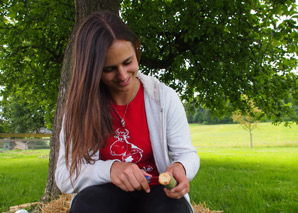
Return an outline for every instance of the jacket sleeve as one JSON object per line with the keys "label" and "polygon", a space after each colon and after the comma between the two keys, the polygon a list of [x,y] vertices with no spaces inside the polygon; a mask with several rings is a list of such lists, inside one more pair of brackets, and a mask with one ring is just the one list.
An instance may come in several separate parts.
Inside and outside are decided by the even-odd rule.
{"label": "jacket sleeve", "polygon": [[[93,185],[97,185],[111,182],[110,174],[110,170],[112,163],[116,160],[109,160],[105,161],[101,160],[97,160],[94,164],[83,163],[81,164],[79,176],[75,179],[75,173],[72,178],[72,182],[71,183],[69,169],[66,167],[65,154],[64,128],[62,127],[60,134],[60,145],[59,154],[56,171],[55,172],[55,178],[56,184],[60,190],[64,193],[78,193],[83,189],[89,186]],[[97,152],[93,159],[99,159],[99,152]]]}
{"label": "jacket sleeve", "polygon": [[170,156],[172,162],[180,162],[184,166],[186,173],[187,179],[192,180],[196,174],[199,168],[200,164],[200,159],[197,153],[196,149],[192,144],[189,126],[183,104],[178,96],[172,88],[166,87],[165,106],[165,111],[166,131],[167,143]]}

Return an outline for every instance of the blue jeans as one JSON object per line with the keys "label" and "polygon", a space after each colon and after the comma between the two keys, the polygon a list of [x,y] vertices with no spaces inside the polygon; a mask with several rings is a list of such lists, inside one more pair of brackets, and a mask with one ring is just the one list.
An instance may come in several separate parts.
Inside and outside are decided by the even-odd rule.
{"label": "blue jeans", "polygon": [[148,195],[145,191],[126,192],[112,184],[105,184],[103,185],[97,185],[88,187],[82,190],[74,199],[71,206],[70,213],[94,213],[92,212],[101,213],[165,213],[169,212],[174,213],[192,213],[191,207],[184,197],[178,200],[167,197],[163,190],[163,186],[159,185],[153,186],[151,187],[151,191]]}

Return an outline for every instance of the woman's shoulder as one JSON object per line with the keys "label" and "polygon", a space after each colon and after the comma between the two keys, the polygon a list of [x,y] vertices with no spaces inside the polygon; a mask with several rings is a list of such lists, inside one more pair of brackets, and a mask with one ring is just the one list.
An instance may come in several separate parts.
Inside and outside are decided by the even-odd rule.
{"label": "woman's shoulder", "polygon": [[137,75],[137,77],[142,83],[144,87],[150,89],[148,90],[159,89],[164,89],[170,91],[175,92],[174,89],[173,89],[162,82],[155,77],[147,75],[144,74],[139,72]]}
{"label": "woman's shoulder", "polygon": [[139,72],[137,75],[137,77],[141,82],[144,88],[144,90],[145,94],[149,96],[151,98],[157,101],[158,101],[160,97],[160,91],[162,84],[159,80],[154,77],[150,76],[144,74]]}
{"label": "woman's shoulder", "polygon": [[156,78],[152,76],[151,76],[138,72],[137,77],[142,83],[143,84],[145,84],[147,86],[155,86],[162,83]]}
{"label": "woman's shoulder", "polygon": [[156,78],[151,76],[146,75],[142,73],[138,73],[137,78],[142,82],[144,89],[145,93],[151,98],[160,102],[169,102],[174,99],[177,99],[178,96],[175,90],[172,88],[163,83]]}

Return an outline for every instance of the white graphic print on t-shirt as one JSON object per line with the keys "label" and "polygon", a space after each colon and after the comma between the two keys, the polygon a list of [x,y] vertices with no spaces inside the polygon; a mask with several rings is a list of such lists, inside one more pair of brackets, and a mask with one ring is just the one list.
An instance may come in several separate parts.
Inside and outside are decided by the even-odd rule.
{"label": "white graphic print on t-shirt", "polygon": [[130,138],[129,133],[130,132],[126,129],[123,130],[125,131],[121,131],[119,127],[116,131],[116,135],[113,137],[117,140],[110,145],[110,152],[112,156],[122,156],[122,161],[125,162],[129,162],[138,163],[142,158],[142,156],[143,150],[139,148],[133,144],[127,141],[129,140],[126,140]]}

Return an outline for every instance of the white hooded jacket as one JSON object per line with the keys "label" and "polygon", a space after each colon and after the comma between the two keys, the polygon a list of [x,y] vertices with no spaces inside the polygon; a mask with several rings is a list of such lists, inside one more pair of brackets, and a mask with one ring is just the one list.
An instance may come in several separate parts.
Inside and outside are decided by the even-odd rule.
{"label": "white hooded jacket", "polygon": [[[200,165],[200,159],[195,148],[192,145],[189,127],[184,109],[180,99],[173,89],[158,81],[157,79],[138,73],[137,77],[142,82],[144,89],[144,97],[146,116],[155,162],[159,173],[165,172],[167,167],[174,162],[181,162],[185,169],[187,178],[192,181],[198,170]],[[55,176],[56,183],[60,190],[65,193],[77,193],[89,186],[103,184],[111,182],[110,169],[113,162],[118,160],[98,160],[93,164],[82,164],[81,167],[80,173],[76,180],[74,177],[72,184],[69,177],[70,174],[65,162],[64,125],[62,125],[62,129],[60,135],[60,145],[59,156]],[[99,152],[97,152],[93,159],[100,159]],[[189,197],[187,193],[185,197],[189,202]]]}

